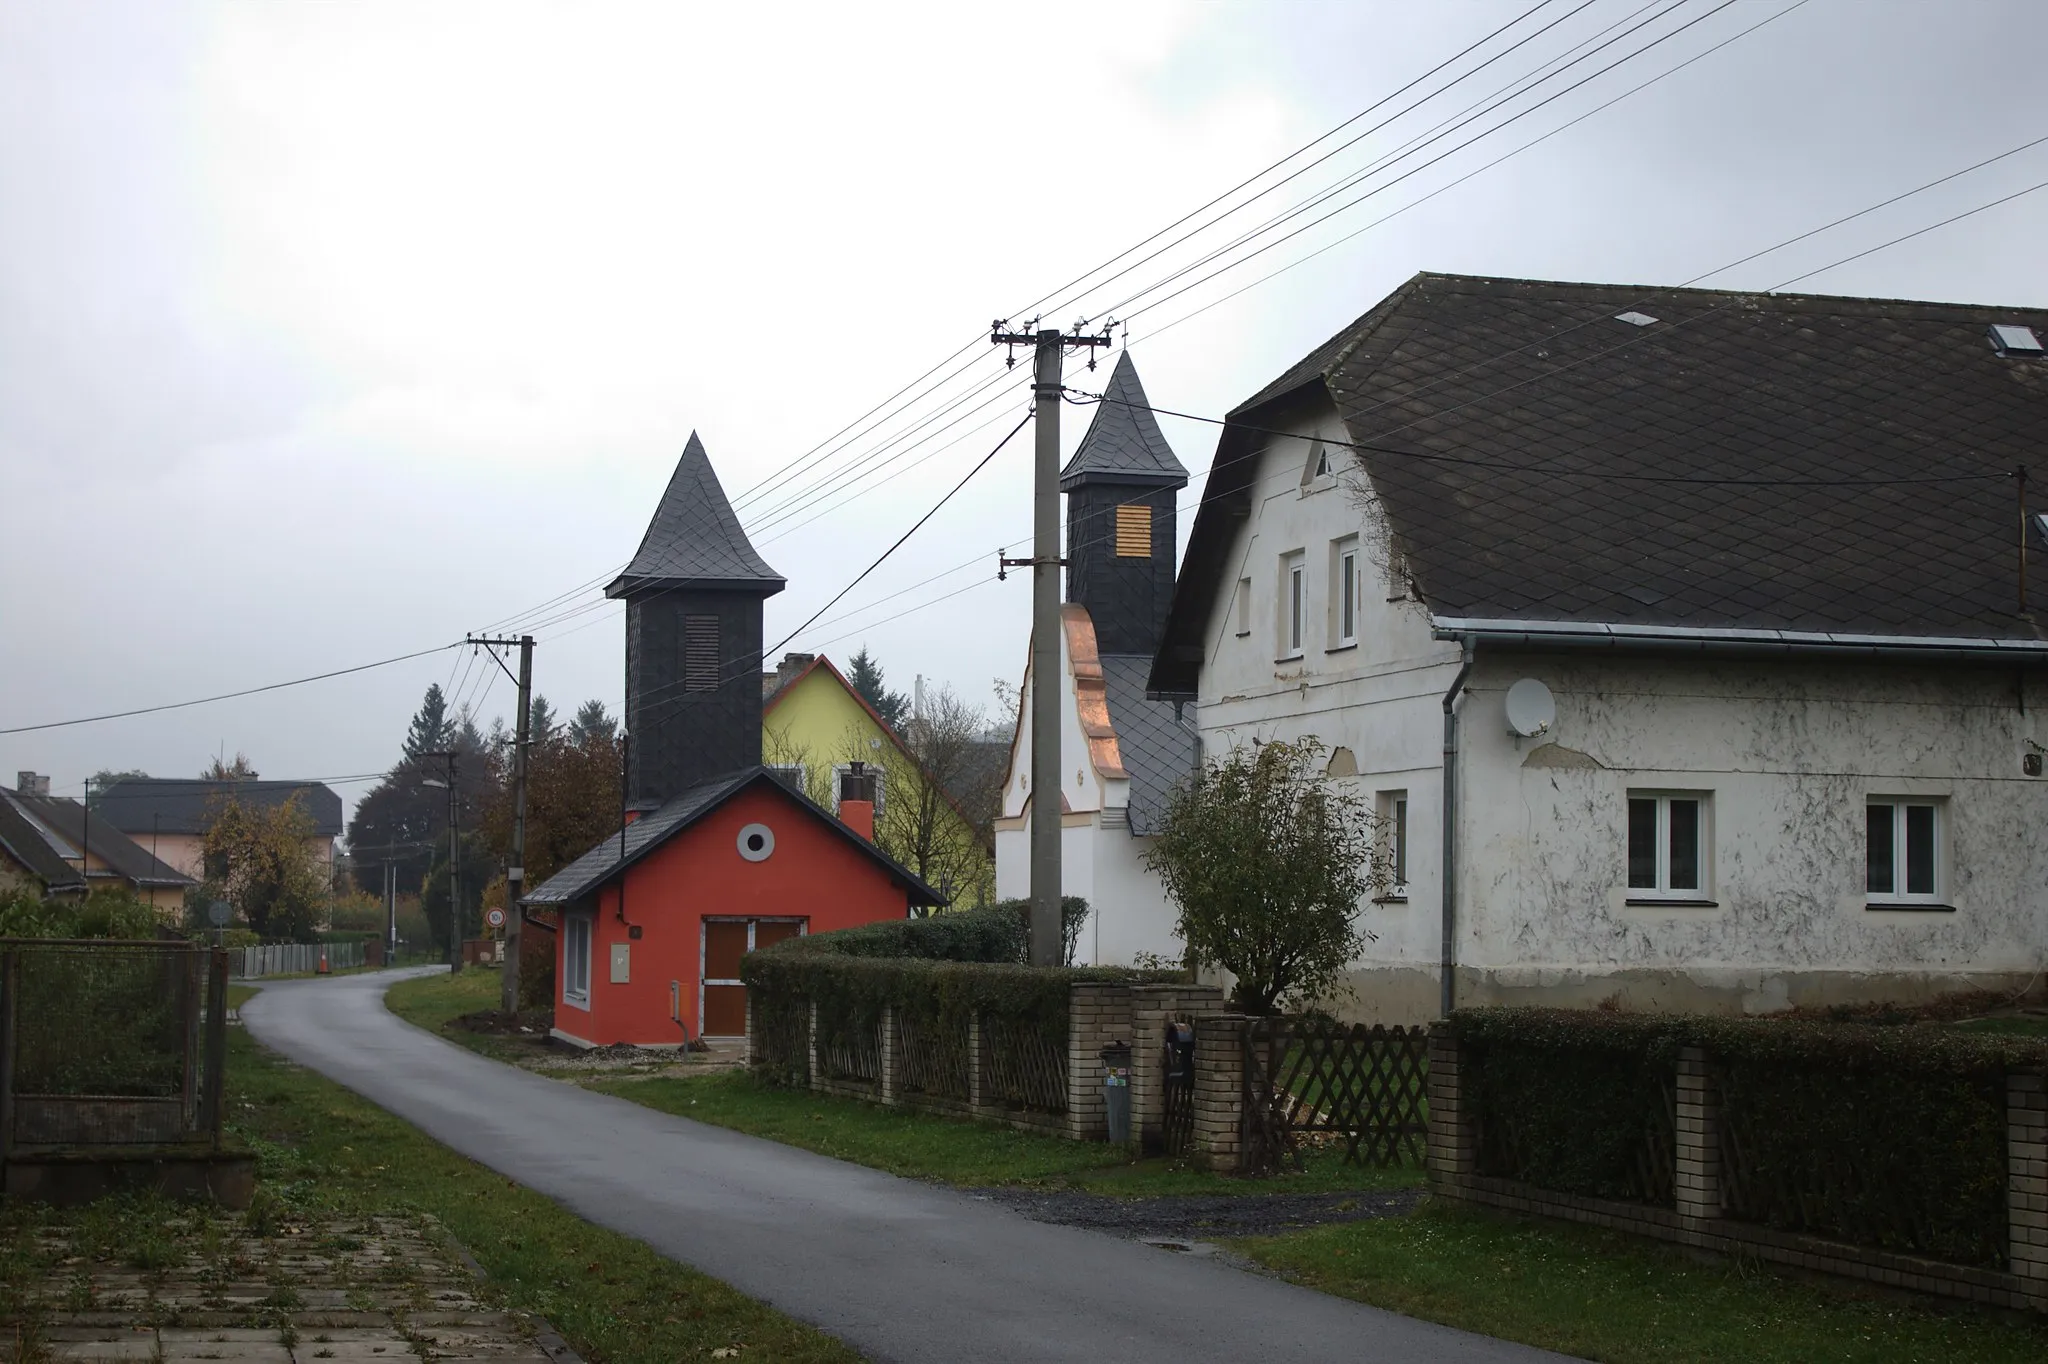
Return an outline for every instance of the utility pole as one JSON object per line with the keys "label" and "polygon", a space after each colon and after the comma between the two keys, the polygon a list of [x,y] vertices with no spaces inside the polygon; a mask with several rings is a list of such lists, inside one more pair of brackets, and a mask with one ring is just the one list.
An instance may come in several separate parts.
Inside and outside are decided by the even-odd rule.
{"label": "utility pole", "polygon": [[1061,894],[1061,702],[1064,692],[1061,664],[1060,571],[1066,561],[1060,556],[1059,474],[1063,355],[1070,345],[1092,351],[1110,344],[1109,330],[1097,335],[1036,328],[1011,333],[1001,318],[992,324],[992,344],[1034,348],[1034,547],[1029,563],[1033,570],[1031,808],[1029,946],[1032,965],[1063,965],[1063,920]]}
{"label": "utility pole", "polygon": [[471,643],[493,647],[518,647],[520,655],[517,684],[517,712],[513,761],[513,818],[509,863],[506,872],[507,886],[505,963],[501,970],[501,1010],[508,1015],[516,1013],[519,1006],[519,971],[523,910],[521,906],[524,875],[523,863],[530,741],[532,654],[535,640],[528,634],[512,639],[469,639]]}

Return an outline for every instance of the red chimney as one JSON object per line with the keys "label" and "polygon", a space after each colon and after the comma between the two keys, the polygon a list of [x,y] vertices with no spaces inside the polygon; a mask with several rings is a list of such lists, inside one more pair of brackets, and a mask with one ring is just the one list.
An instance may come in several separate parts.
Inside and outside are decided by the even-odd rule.
{"label": "red chimney", "polygon": [[862,761],[853,761],[838,777],[838,815],[842,822],[866,841],[873,842],[877,779]]}

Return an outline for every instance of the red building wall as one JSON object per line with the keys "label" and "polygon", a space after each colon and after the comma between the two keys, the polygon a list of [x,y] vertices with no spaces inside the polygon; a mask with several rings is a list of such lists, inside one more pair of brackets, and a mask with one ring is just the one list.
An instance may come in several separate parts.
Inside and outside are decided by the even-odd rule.
{"label": "red building wall", "polygon": [[[908,893],[882,866],[766,779],[743,791],[628,870],[624,922],[619,917],[617,886],[601,889],[592,934],[588,1009],[568,1000],[567,919],[557,937],[555,1029],[589,1043],[674,1044],[685,1039],[671,1012],[671,982],[676,983],[676,1005],[692,1039],[699,1034],[698,989],[705,917],[802,918],[813,933],[908,916]],[[762,861],[748,861],[739,854],[740,831],[753,823],[765,824],[774,834],[773,852]],[[628,948],[630,981],[620,985],[610,979],[613,946]],[[642,937],[631,939],[629,925],[640,925]]]}

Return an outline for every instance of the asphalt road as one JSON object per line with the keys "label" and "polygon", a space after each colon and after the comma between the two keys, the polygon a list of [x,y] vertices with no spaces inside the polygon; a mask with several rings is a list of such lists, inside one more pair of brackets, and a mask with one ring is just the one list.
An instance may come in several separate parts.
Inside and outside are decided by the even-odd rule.
{"label": "asphalt road", "polygon": [[1390,1314],[1195,1257],[1079,1229],[1035,1222],[983,1200],[657,1112],[489,1061],[401,1021],[383,1008],[381,994],[400,972],[268,984],[239,1014],[259,1041],[343,1084],[465,1154],[555,1199],[591,1221],[636,1238],[840,1338],[877,1361],[1075,1361],[1146,1364],[1342,1361],[1375,1364],[1514,1364],[1562,1357]]}

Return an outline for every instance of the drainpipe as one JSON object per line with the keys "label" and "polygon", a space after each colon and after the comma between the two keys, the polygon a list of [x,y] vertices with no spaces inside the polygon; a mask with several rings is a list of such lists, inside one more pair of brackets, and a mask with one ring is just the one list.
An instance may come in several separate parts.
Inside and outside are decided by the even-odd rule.
{"label": "drainpipe", "polygon": [[1461,666],[1441,700],[1444,717],[1441,902],[1440,1013],[1447,1017],[1455,1006],[1455,945],[1458,722],[1456,704],[1474,663],[1475,645],[1472,634],[1461,636]]}

